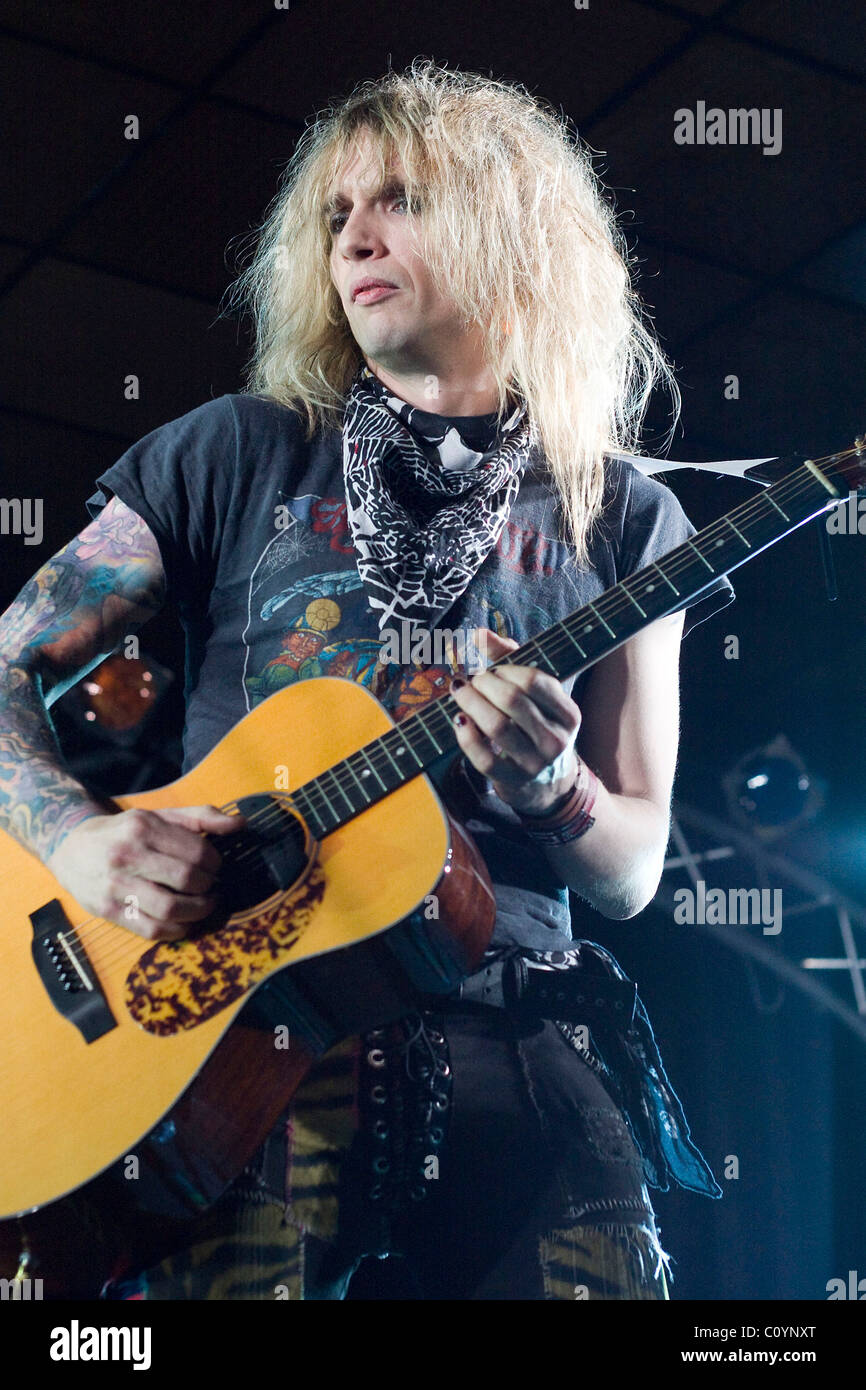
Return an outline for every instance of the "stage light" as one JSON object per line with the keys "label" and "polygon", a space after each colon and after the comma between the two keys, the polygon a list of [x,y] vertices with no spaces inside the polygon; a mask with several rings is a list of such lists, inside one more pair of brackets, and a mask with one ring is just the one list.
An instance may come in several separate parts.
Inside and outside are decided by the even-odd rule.
{"label": "stage light", "polygon": [[799,828],[817,815],[824,803],[823,790],[809,772],[803,760],[784,735],[780,735],[772,742],[745,755],[721,780],[731,819],[766,841],[777,839]]}

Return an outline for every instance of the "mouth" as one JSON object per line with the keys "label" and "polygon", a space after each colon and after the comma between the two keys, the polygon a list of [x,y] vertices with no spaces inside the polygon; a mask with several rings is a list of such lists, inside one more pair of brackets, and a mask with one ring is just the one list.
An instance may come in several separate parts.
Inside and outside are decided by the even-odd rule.
{"label": "mouth", "polygon": [[372,304],[382,298],[397,292],[396,286],[381,281],[360,285],[353,293],[353,302],[360,304]]}

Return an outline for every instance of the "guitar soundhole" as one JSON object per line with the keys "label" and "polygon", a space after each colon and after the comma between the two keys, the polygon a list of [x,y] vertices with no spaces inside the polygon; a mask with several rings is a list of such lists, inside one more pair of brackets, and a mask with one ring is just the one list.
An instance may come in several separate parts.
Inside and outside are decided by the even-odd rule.
{"label": "guitar soundhole", "polygon": [[230,916],[247,911],[279,892],[287,892],[303,877],[313,856],[314,842],[304,822],[287,802],[274,795],[253,795],[231,804],[247,818],[246,828],[234,834],[210,837],[222,857],[223,865],[219,883],[223,915]]}

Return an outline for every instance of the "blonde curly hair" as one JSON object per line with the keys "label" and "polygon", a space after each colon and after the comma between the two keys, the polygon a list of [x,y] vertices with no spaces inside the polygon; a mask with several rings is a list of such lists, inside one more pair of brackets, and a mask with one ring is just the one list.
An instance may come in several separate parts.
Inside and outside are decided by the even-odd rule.
{"label": "blonde curly hair", "polygon": [[405,71],[362,83],[346,98],[330,106],[305,129],[257,236],[255,254],[230,291],[233,306],[250,310],[255,324],[255,346],[245,390],[272,398],[308,417],[308,438],[317,427],[340,427],[347,394],[362,357],[330,275],[329,193],[363,133],[371,137],[383,188],[395,155],[402,162],[404,183],[416,244],[437,291],[451,298],[463,321],[483,328],[484,354],[496,381],[501,413],[510,396],[527,404],[533,441],[544,452],[577,562],[586,563],[589,531],[601,511],[605,453],[634,449],[653,387],[661,380],[672,393],[674,422],[681,402],[671,368],[645,319],[631,280],[627,245],[586,150],[554,110],[521,87],[416,59]]}

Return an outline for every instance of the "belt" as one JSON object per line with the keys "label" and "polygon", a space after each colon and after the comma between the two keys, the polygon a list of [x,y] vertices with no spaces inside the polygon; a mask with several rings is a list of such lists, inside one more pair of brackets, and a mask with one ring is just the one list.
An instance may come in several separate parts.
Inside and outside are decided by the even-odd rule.
{"label": "belt", "polygon": [[484,1004],[504,1009],[519,1016],[562,1020],[573,1023],[606,1021],[620,1029],[628,1030],[633,1020],[636,1006],[637,988],[633,981],[602,978],[578,967],[560,969],[538,966],[518,954],[494,960],[463,982],[450,997],[454,1001]]}

